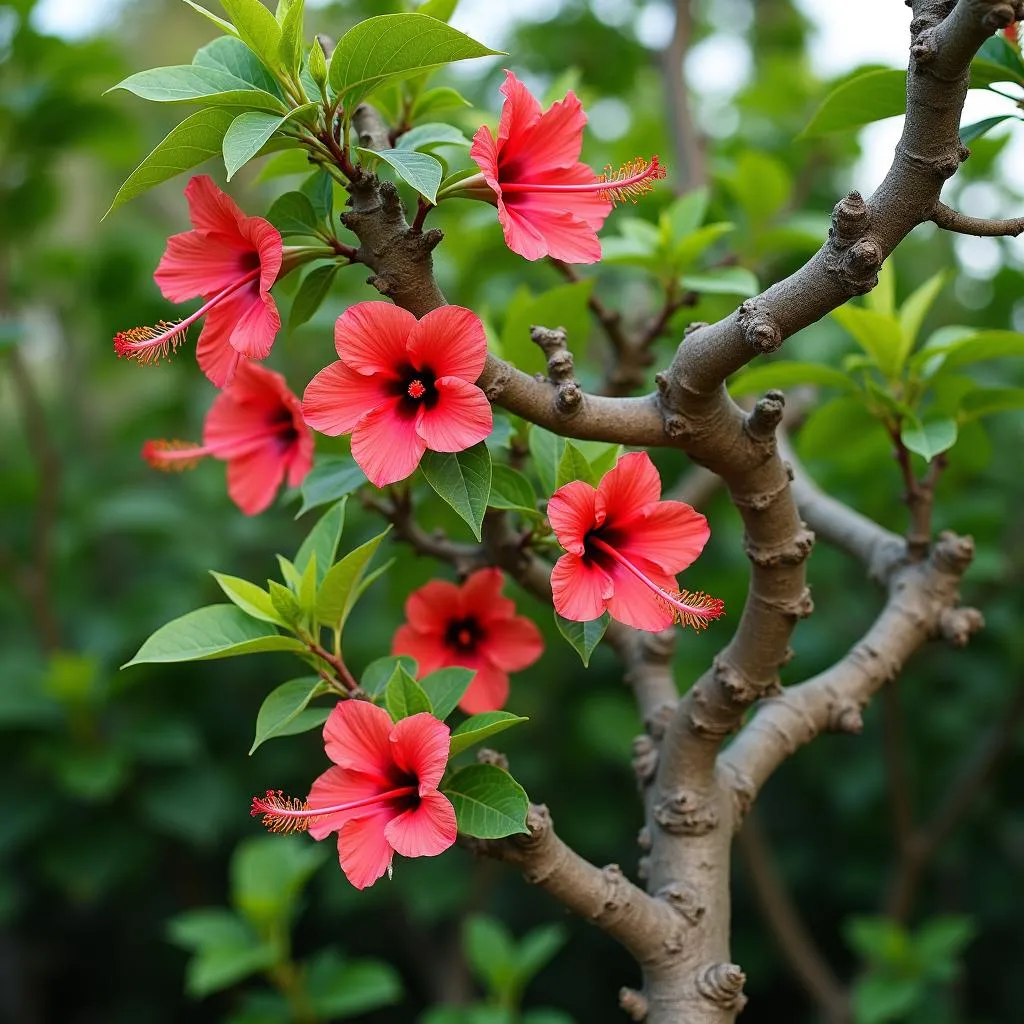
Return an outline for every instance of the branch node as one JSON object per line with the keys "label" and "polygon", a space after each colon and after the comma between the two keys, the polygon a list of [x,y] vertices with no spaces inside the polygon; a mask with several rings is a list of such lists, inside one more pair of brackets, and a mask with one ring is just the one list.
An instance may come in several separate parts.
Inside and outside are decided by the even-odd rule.
{"label": "branch node", "polygon": [[863,730],[864,725],[861,706],[855,702],[849,701],[837,705],[830,709],[828,727],[831,731],[848,733],[856,735],[860,734]]}
{"label": "branch node", "polygon": [[676,702],[665,702],[652,709],[645,718],[644,725],[647,732],[656,742],[660,742],[664,737],[674,717],[676,706]]}
{"label": "branch node", "polygon": [[684,329],[684,338],[687,337],[703,328],[705,328],[709,326],[708,322],[695,321],[688,324]]}
{"label": "branch node", "polygon": [[857,240],[850,246],[842,260],[840,270],[842,278],[855,294],[863,294],[872,290],[878,284],[878,271],[884,258],[880,245],[874,239],[865,237]]}
{"label": "branch node", "polygon": [[478,763],[496,766],[506,772],[509,772],[509,761],[505,754],[489,748],[481,748],[476,755],[476,759]]}
{"label": "branch node", "polygon": [[740,307],[737,314],[739,325],[748,344],[759,354],[769,354],[778,350],[783,342],[783,334],[768,303],[762,295],[745,301]]}
{"label": "branch node", "polygon": [[939,621],[939,630],[944,639],[953,646],[958,648],[966,646],[971,636],[984,627],[984,617],[979,610],[967,607],[946,608],[941,614]]}
{"label": "branch node", "polygon": [[861,236],[870,224],[870,211],[859,191],[852,191],[837,203],[832,212],[832,227],[830,233],[839,244],[849,244]]}
{"label": "branch node", "polygon": [[681,415],[672,413],[665,416],[664,421],[664,428],[667,435],[674,439],[681,439],[693,437],[693,429],[688,419]]}
{"label": "branch node", "polygon": [[640,1024],[648,1018],[648,1003],[645,997],[639,991],[623,986],[619,992],[619,1005],[631,1020]]}
{"label": "branch node", "polygon": [[933,559],[937,568],[950,572],[958,576],[962,575],[973,561],[975,551],[974,540],[970,535],[960,536],[950,531],[942,531],[933,551]]}
{"label": "branch node", "polygon": [[916,64],[925,65],[934,60],[939,53],[936,45],[934,28],[930,27],[922,30],[915,38],[910,50],[911,57]]}
{"label": "branch node", "polygon": [[696,984],[698,992],[707,1000],[724,1010],[739,1012],[745,1005],[747,1000],[742,990],[746,979],[744,973],[739,966],[731,963],[716,963],[708,966],[698,973]]}
{"label": "branch node", "polygon": [[982,17],[982,25],[989,31],[994,33],[1010,26],[1018,17],[1013,5],[1007,3],[992,6]]}
{"label": "branch node", "polygon": [[648,826],[644,824],[638,832],[636,841],[641,850],[648,852],[652,849],[652,839],[650,830]]}
{"label": "branch node", "polygon": [[713,831],[718,825],[719,819],[717,810],[711,801],[690,790],[683,788],[678,788],[666,792],[654,805],[653,818],[664,831],[674,835],[701,836]]}
{"label": "branch node", "polygon": [[684,882],[673,882],[661,888],[654,894],[656,898],[662,900],[691,926],[696,927],[704,916],[707,908],[701,903],[697,889],[691,884]]}
{"label": "branch node", "polygon": [[745,550],[748,557],[755,565],[764,568],[775,568],[785,565],[797,565],[806,560],[812,550],[815,539],[814,533],[803,524],[796,534],[773,546],[759,545],[752,541],[748,535],[745,539]]}
{"label": "branch node", "polygon": [[759,440],[766,440],[774,436],[775,430],[781,422],[784,414],[785,398],[782,392],[777,390],[770,390],[756,402],[754,407],[748,415],[746,424],[748,433]]}
{"label": "branch node", "polygon": [[642,789],[652,781],[656,772],[658,759],[658,749],[653,739],[648,734],[642,734],[635,737],[633,741],[633,748],[632,766],[639,785]]}

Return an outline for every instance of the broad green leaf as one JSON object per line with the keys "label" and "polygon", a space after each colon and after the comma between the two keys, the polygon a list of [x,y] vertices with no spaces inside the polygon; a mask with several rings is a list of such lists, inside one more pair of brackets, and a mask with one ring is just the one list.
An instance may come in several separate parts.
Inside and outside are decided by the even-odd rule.
{"label": "broad green leaf", "polygon": [[563,637],[572,645],[579,655],[584,666],[588,666],[590,658],[607,629],[610,619],[609,613],[605,612],[600,618],[583,622],[566,619],[554,612],[556,626]]}
{"label": "broad green leaf", "polygon": [[415,678],[418,670],[416,660],[406,655],[381,657],[371,662],[364,671],[360,683],[362,688],[370,697],[376,697],[383,694],[390,679],[399,665],[403,666],[408,674]]}
{"label": "broad green leaf", "polygon": [[234,23],[235,29],[242,40],[262,61],[271,71],[281,68],[281,45],[282,31],[277,21],[268,9],[258,0],[221,0],[222,5]]}
{"label": "broad green leaf", "polygon": [[709,199],[709,190],[705,186],[689,192],[674,201],[662,214],[672,240],[678,241],[690,235],[700,227],[706,215]]}
{"label": "broad green leaf", "polygon": [[262,111],[247,111],[240,114],[233,120],[224,137],[222,148],[228,181],[243,166],[260,152],[263,147],[278,130],[289,120],[306,112],[316,108],[316,104],[310,103],[282,115],[273,114]]}
{"label": "broad green leaf", "polygon": [[471,716],[455,729],[451,737],[450,756],[454,757],[457,754],[488,738],[516,725],[528,721],[528,718],[501,711],[490,711]]}
{"label": "broad green leaf", "polygon": [[908,1019],[914,1009],[926,995],[927,984],[924,978],[895,976],[883,973],[868,973],[858,978],[853,985],[851,1003],[856,1024],[897,1024]]}
{"label": "broad green leaf", "polygon": [[831,316],[852,335],[864,351],[872,357],[884,375],[891,378],[896,377],[901,369],[906,348],[899,323],[895,318],[876,313],[870,310],[846,304],[832,311]]}
{"label": "broad green leaf", "polygon": [[899,319],[905,351],[901,354],[901,364],[906,360],[915,345],[922,325],[929,311],[948,280],[947,272],[941,271],[918,287],[903,303],[899,311]]}
{"label": "broad green leaf", "polygon": [[281,34],[279,48],[279,57],[286,70],[296,75],[302,67],[303,45],[303,28],[304,0],[282,0],[277,13]]}
{"label": "broad green leaf", "polygon": [[269,651],[305,651],[305,645],[295,638],[281,635],[255,620],[233,604],[207,606],[188,613],[162,626],[147,639],[133,658],[122,667],[146,663],[165,663],[212,659]]}
{"label": "broad green leaf", "polygon": [[512,468],[501,463],[492,463],[492,472],[491,489],[488,501],[489,506],[494,508],[519,510],[539,515],[537,508],[537,497],[533,487],[528,478]]}
{"label": "broad green leaf", "polygon": [[318,588],[329,569],[334,563],[344,524],[347,498],[343,497],[322,516],[307,535],[295,556],[294,563],[299,573],[304,573],[311,558],[316,557],[316,580]]}
{"label": "broad green leaf", "polygon": [[359,585],[376,550],[391,529],[390,524],[387,529],[347,554],[328,571],[319,589],[316,604],[316,620],[336,628],[343,627],[357,599]]}
{"label": "broad green leaf", "polygon": [[752,224],[758,226],[766,224],[790,203],[793,186],[791,175],[783,162],[770,154],[745,148],[740,154],[733,173],[725,179]]}
{"label": "broad green leaf", "polygon": [[178,915],[167,922],[167,936],[170,941],[181,948],[191,951],[220,946],[235,947],[251,943],[254,938],[248,925],[237,915],[226,908],[210,907],[191,910]]}
{"label": "broad green leaf", "polygon": [[462,943],[465,956],[474,972],[487,989],[507,1003],[513,1000],[513,988],[516,984],[516,951],[514,938],[502,922],[488,915],[472,914],[464,921]]}
{"label": "broad green leaf", "polygon": [[294,589],[272,580],[268,581],[268,589],[272,603],[278,615],[293,628],[298,628],[305,616],[303,603],[297,595],[301,590],[302,578],[297,579]]}
{"label": "broad green leaf", "polygon": [[296,595],[304,617],[311,619],[315,612],[317,591],[320,574],[317,563],[317,553],[314,549],[308,555],[301,573],[299,585],[296,589]]}
{"label": "broad green leaf", "polygon": [[385,706],[395,722],[422,712],[431,713],[433,709],[429,698],[417,681],[399,664],[395,669],[387,684],[385,692]]}
{"label": "broad green leaf", "polygon": [[418,97],[412,108],[412,116],[414,120],[419,120],[429,115],[433,115],[440,111],[472,106],[470,102],[454,89],[449,87],[437,87],[425,91]]}
{"label": "broad green leaf", "polygon": [[925,421],[921,423],[905,423],[901,430],[901,440],[906,448],[922,457],[929,462],[938,455],[952,447],[956,442],[958,430],[956,421],[950,418],[939,418]]}
{"label": "broad green leaf", "polygon": [[974,922],[970,917],[959,915],[948,915],[929,919],[918,928],[911,941],[915,952],[922,963],[930,966],[935,963],[955,959],[973,939],[977,932]]}
{"label": "broad green leaf", "polygon": [[242,107],[281,114],[287,112],[284,103],[278,98],[229,73],[216,68],[193,65],[178,65],[145,70],[132,75],[111,88],[122,89],[147,100],[158,102],[203,102],[217,105]]}
{"label": "broad green leaf", "polygon": [[184,3],[216,25],[230,37],[237,37],[238,33],[233,25],[193,0],[183,0]]}
{"label": "broad green leaf", "polygon": [[489,451],[482,441],[470,448],[456,453],[442,453],[429,450],[425,452],[420,467],[426,480],[435,491],[470,527],[477,540],[481,540],[481,527],[491,488],[491,459]]}
{"label": "broad green leaf", "polygon": [[341,264],[333,262],[312,269],[305,275],[292,303],[289,315],[288,328],[289,335],[303,324],[309,321],[315,314],[329,293],[336,274],[341,268]]}
{"label": "broad green leaf", "polygon": [[223,138],[233,119],[233,113],[223,108],[211,108],[195,112],[179,124],[155,147],[129,176],[119,189],[104,217],[122,205],[150,188],[200,164],[221,152]]}
{"label": "broad green leaf", "polygon": [[594,486],[597,484],[597,478],[589,462],[580,450],[571,441],[567,441],[558,464],[556,476],[556,489],[571,481],[582,480]]}
{"label": "broad green leaf", "polygon": [[547,372],[546,360],[542,350],[531,339],[530,328],[535,325],[555,328],[560,326],[565,328],[569,345],[578,358],[590,333],[591,327],[588,301],[595,283],[593,279],[561,285],[534,296],[524,285],[517,290],[508,306],[500,338],[503,356],[525,372]]}
{"label": "broad green leaf", "polygon": [[333,180],[329,174],[322,170],[317,170],[302,183],[300,190],[309,198],[318,217],[330,223],[332,219],[333,207]]}
{"label": "broad green leaf", "polygon": [[328,692],[328,686],[316,676],[310,676],[281,683],[265,698],[258,712],[253,743],[249,751],[250,756],[265,741],[280,734],[283,729],[293,722],[315,696]]}
{"label": "broad green leaf", "polygon": [[426,0],[416,9],[416,13],[429,16],[444,22],[448,22],[454,13],[459,0]]}
{"label": "broad green leaf", "polygon": [[[327,67],[325,53],[318,37],[315,37],[309,53],[308,66],[309,75],[322,94],[326,92],[327,74]],[[310,94],[315,95],[315,92]]]}
{"label": "broad green leaf", "polygon": [[318,458],[314,466],[302,483],[302,505],[295,517],[298,518],[313,508],[334,501],[353,492],[366,481],[366,476],[350,456],[328,456]]}
{"label": "broad green leaf", "polygon": [[942,372],[946,372],[975,363],[1005,357],[1024,356],[1024,333],[996,330],[989,330],[976,333],[955,342],[946,348],[941,365]]}
{"label": "broad green leaf", "polygon": [[318,1021],[331,1021],[357,1016],[378,1008],[399,1002],[402,997],[402,983],[398,972],[388,963],[371,959],[348,960],[331,947],[317,952],[306,962],[303,978],[305,996]]}
{"label": "broad green leaf", "polygon": [[364,156],[376,157],[388,164],[401,179],[432,203],[437,202],[437,191],[442,179],[443,171],[441,162],[428,154],[405,149],[388,149],[376,151],[357,146],[357,151]]}
{"label": "broad green leaf", "polygon": [[305,193],[296,190],[284,193],[274,200],[267,212],[266,219],[278,229],[283,236],[294,235],[313,236],[324,227],[322,221],[317,215],[309,198]]}
{"label": "broad green leaf", "polygon": [[274,608],[269,593],[256,584],[244,579],[210,570],[211,574],[215,579],[225,594],[232,602],[249,615],[257,619],[279,625],[286,625]]}
{"label": "broad green leaf", "polygon": [[283,94],[278,83],[251,49],[238,38],[231,35],[217,38],[199,49],[193,58],[192,64],[215,68],[227,72],[257,88],[283,99]]}
{"label": "broad green leaf", "polygon": [[453,666],[439,669],[423,677],[419,683],[429,699],[435,716],[443,721],[453,712],[475,676],[475,670],[462,667]]}
{"label": "broad green leaf", "polygon": [[736,226],[728,222],[720,222],[701,227],[680,241],[676,243],[672,251],[672,267],[679,271],[688,271],[701,255],[717,241],[734,230]]}
{"label": "broad green leaf", "polygon": [[279,951],[273,944],[263,942],[254,935],[248,944],[236,946],[221,946],[206,948],[194,955],[187,965],[185,975],[185,991],[194,998],[200,998],[232,986],[245,978],[274,965],[279,957]]}
{"label": "broad green leaf", "polygon": [[1018,85],[1024,85],[1024,64],[1018,51],[1001,35],[997,34],[987,39],[981,47],[971,65],[970,88],[985,88],[998,82],[1012,82]]}
{"label": "broad green leaf", "polygon": [[517,964],[517,972],[524,983],[533,977],[547,965],[566,944],[568,940],[568,932],[565,926],[556,923],[538,927],[529,932],[519,943],[516,956]]}
{"label": "broad green leaf", "polygon": [[550,494],[555,491],[558,470],[565,447],[565,439],[534,424],[530,429],[528,442],[534,468],[538,475],[544,492]]}
{"label": "broad green leaf", "polygon": [[455,126],[441,122],[431,122],[418,125],[401,135],[395,145],[397,149],[426,151],[441,146],[455,146],[468,149],[471,144],[469,139]]}
{"label": "broad green leaf", "polygon": [[729,381],[728,392],[735,397],[751,394],[760,394],[769,389],[786,389],[801,385],[815,385],[836,388],[845,392],[856,391],[856,385],[847,374],[825,364],[791,361],[777,361],[764,364],[745,370]]}
{"label": "broad green leaf", "polygon": [[809,138],[846,130],[890,117],[906,114],[906,83],[907,75],[905,71],[884,69],[864,72],[844,81],[828,95],[798,138]]}
{"label": "broad green leaf", "polygon": [[1009,119],[1022,120],[1013,114],[1003,114],[961,126],[959,133],[961,141],[965,146],[988,133],[993,128]]}
{"label": "broad green leaf", "polygon": [[864,296],[866,308],[883,315],[892,316],[896,315],[896,276],[892,261],[885,261],[878,271],[878,284]]}
{"label": "broad green leaf", "polygon": [[748,297],[758,294],[760,286],[756,277],[751,271],[742,267],[725,267],[702,272],[684,275],[679,280],[680,285],[685,289],[699,293],[736,295]]}
{"label": "broad green leaf", "polygon": [[1024,388],[979,388],[964,396],[961,405],[961,418],[966,420],[979,418],[1001,412],[1024,409]]}
{"label": "broad green leaf", "polygon": [[309,174],[310,165],[305,150],[295,149],[287,149],[277,153],[264,163],[255,177],[257,183],[263,182],[285,176]]}
{"label": "broad green leaf", "polygon": [[272,738],[281,738],[293,735],[297,735],[321,727],[330,715],[330,708],[322,707],[308,707],[301,711],[290,721],[275,732]]}
{"label": "broad green leaf", "polygon": [[279,554],[276,557],[278,562],[282,578],[291,590],[297,593],[301,588],[301,575],[292,562]]}
{"label": "broad green leaf", "polygon": [[473,764],[455,773],[441,789],[454,805],[459,832],[472,837],[495,839],[518,833],[527,833],[526,820],[528,809],[528,798],[521,786],[506,772],[494,765]]}
{"label": "broad green leaf", "polygon": [[231,899],[236,908],[262,931],[269,925],[281,925],[289,920],[304,886],[329,855],[328,850],[299,836],[264,835],[250,837],[237,846],[231,860]]}
{"label": "broad green leaf", "polygon": [[413,13],[376,16],[360,22],[342,36],[333,53],[329,69],[329,83],[350,109],[381,84],[409,77],[415,74],[456,61],[499,54],[467,36],[426,15]]}

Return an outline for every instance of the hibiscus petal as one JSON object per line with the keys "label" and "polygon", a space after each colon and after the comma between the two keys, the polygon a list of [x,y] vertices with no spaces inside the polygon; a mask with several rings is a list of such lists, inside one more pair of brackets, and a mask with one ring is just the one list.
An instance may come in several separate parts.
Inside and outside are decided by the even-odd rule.
{"label": "hibiscus petal", "polygon": [[294,424],[298,437],[291,447],[288,467],[287,480],[290,487],[299,487],[313,466],[315,444],[311,433],[300,418]]}
{"label": "hibiscus petal", "polygon": [[[508,194],[505,199],[528,216],[533,210],[550,213],[568,212],[584,221],[595,231],[601,227],[613,208],[613,203],[602,197],[600,189],[586,192],[559,192],[534,191]],[[579,184],[593,185],[597,183],[597,177],[592,169],[583,162],[573,167],[540,174],[530,180],[534,184],[572,185]]]}
{"label": "hibiscus petal", "polygon": [[426,447],[439,452],[457,452],[462,451],[481,441],[488,436],[493,428],[493,415],[491,406],[482,390],[475,385],[457,377],[439,377],[435,382],[437,401],[433,408],[423,407],[415,423],[415,430],[425,443]]}
{"label": "hibiscus petal", "polygon": [[[373,798],[383,791],[379,779],[373,776],[332,766],[314,781],[307,798],[307,803],[312,810],[355,802]],[[370,805],[316,817],[312,819],[308,832],[315,840],[321,840],[332,832],[337,831],[347,822],[356,817],[362,817],[379,812],[380,808]]]}
{"label": "hibiscus petal", "polygon": [[[531,221],[527,215],[508,204],[499,196],[497,203],[498,215],[507,247],[525,259],[533,261],[541,258],[549,254],[549,247],[546,239],[539,229]],[[592,259],[584,262],[594,262]]]}
{"label": "hibiscus petal", "polygon": [[364,889],[383,876],[391,863],[394,851],[386,836],[386,830],[391,818],[390,810],[348,821],[338,832],[338,849],[340,866],[351,884],[358,889]]}
{"label": "hibiscus petal", "polygon": [[597,513],[608,526],[623,527],[627,521],[643,513],[647,506],[659,500],[661,492],[661,480],[657,470],[646,452],[634,452],[621,456],[614,467],[603,477],[598,486],[596,505]]}
{"label": "hibiscus petal", "polygon": [[507,671],[516,671],[527,667],[535,662],[543,653],[544,645],[542,635],[534,622],[523,616],[518,616],[509,619],[492,621],[487,624],[486,637],[482,645],[485,658],[497,667]]}
{"label": "hibiscus petal", "polygon": [[494,138],[486,125],[482,125],[476,132],[473,137],[469,155],[480,168],[486,181],[495,191],[499,191],[498,174],[498,152]]}
{"label": "hibiscus petal", "polygon": [[501,709],[507,700],[509,692],[509,678],[506,672],[482,659],[474,659],[478,663],[472,666],[477,672],[459,702],[459,707],[468,714],[476,714]]}
{"label": "hibiscus petal", "polygon": [[258,255],[260,271],[259,286],[261,293],[266,294],[277,279],[283,259],[283,247],[280,232],[268,221],[260,217],[243,217],[241,228],[242,235]]}
{"label": "hibiscus petal", "polygon": [[446,305],[427,313],[416,325],[410,334],[407,348],[413,364],[418,369],[429,368],[437,378],[455,377],[471,383],[475,382],[483,370],[487,354],[486,334],[480,318],[471,310],[458,306]]}
{"label": "hibiscus petal", "polygon": [[553,600],[556,612],[564,618],[576,621],[589,621],[601,616],[613,591],[612,581],[606,572],[596,565],[570,553],[560,557],[553,567],[551,578]]}
{"label": "hibiscus petal", "polygon": [[269,355],[282,322],[274,298],[268,294],[262,295],[255,289],[246,288],[211,310],[207,317],[230,318],[235,322],[230,337],[230,343],[234,349],[250,359],[263,360]]}
{"label": "hibiscus petal", "polygon": [[338,356],[353,369],[364,374],[383,373],[394,378],[397,367],[408,362],[407,341],[417,322],[413,314],[388,302],[366,301],[349,307],[337,320],[335,326],[335,340]]}
{"label": "hibiscus petal", "polygon": [[415,420],[399,415],[400,400],[394,399],[368,413],[361,419],[351,437],[351,454],[373,485],[380,487],[405,479],[416,469],[427,446],[416,430]]}
{"label": "hibiscus petal", "polygon": [[240,234],[240,225],[246,217],[235,202],[225,193],[218,188],[208,175],[195,175],[191,179],[183,191],[189,206],[190,220],[196,230],[205,233],[219,233],[226,236],[225,240],[237,237],[239,250],[245,250],[249,248]]}
{"label": "hibiscus petal", "polygon": [[458,603],[455,617],[474,616],[482,625],[494,620],[508,619],[515,614],[515,603],[509,599],[500,595],[504,584],[504,576],[501,570],[493,567],[488,567],[474,572],[465,581],[459,590]]}
{"label": "hibiscus petal", "polygon": [[316,374],[306,387],[302,402],[302,413],[305,420],[311,427],[330,437],[351,432],[366,413],[393,399],[384,381],[378,375],[368,376],[358,373],[340,361],[336,361]]}
{"label": "hibiscus petal", "polygon": [[229,459],[227,469],[227,488],[229,496],[246,515],[256,515],[265,510],[273,501],[284,477],[286,466],[284,454],[278,445],[269,443],[264,446]]}
{"label": "hibiscus petal", "polygon": [[432,580],[409,595],[405,605],[406,618],[419,632],[426,633],[443,634],[452,619],[459,617],[462,613],[462,605],[459,587],[455,584],[445,580]]}
{"label": "hibiscus petal", "polygon": [[397,722],[391,732],[390,739],[393,759],[400,769],[418,778],[420,796],[437,788],[446,767],[450,749],[450,729],[431,714],[422,712],[405,718]]}
{"label": "hibiscus petal", "polygon": [[523,138],[515,149],[509,144],[510,155],[515,161],[519,179],[530,182],[536,182],[539,176],[552,169],[573,167],[579,159],[582,147],[583,132],[587,117],[578,98],[570,90],[563,100],[553,103],[549,109],[542,113],[530,129],[528,138]]}
{"label": "hibiscus petal", "polygon": [[201,296],[214,295],[234,283],[246,273],[244,250],[225,242],[221,236],[210,238],[193,231],[172,235],[168,240],[166,249],[153,276],[164,297],[169,301],[179,303]]}
{"label": "hibiscus petal", "polygon": [[[326,755],[338,766],[376,776],[386,781],[396,776],[392,758],[390,736],[393,723],[386,711],[364,700],[346,700],[336,704],[325,724],[323,733]],[[383,788],[390,788],[390,783]]]}
{"label": "hibiscus petal", "polygon": [[405,624],[396,629],[392,642],[392,655],[408,655],[416,660],[420,677],[448,665],[449,652],[441,638],[436,635],[426,635],[416,631],[411,625]]}
{"label": "hibiscus petal", "polygon": [[[673,611],[669,605],[625,567],[616,563],[609,566],[608,572],[612,579],[613,591],[607,605],[609,613],[614,619],[637,629],[655,632],[668,628],[675,621]],[[650,573],[650,579],[655,585],[669,591],[677,590],[676,579],[667,575]]]}
{"label": "hibiscus petal", "polygon": [[572,206],[572,199],[566,194],[562,212],[554,212],[529,204],[514,203],[512,195],[504,198],[507,220],[502,222],[508,247],[531,261],[546,256],[576,264],[591,264],[601,260],[601,245],[593,227],[582,218],[569,211]]}
{"label": "hibiscus petal", "polygon": [[531,141],[527,136],[530,130],[541,118],[541,105],[524,84],[513,72],[506,69],[506,79],[499,91],[505,96],[498,127],[497,146],[499,153],[507,146],[511,153]]}
{"label": "hibiscus petal", "polygon": [[218,387],[223,388],[232,382],[237,368],[244,358],[230,344],[230,334],[234,324],[227,320],[207,317],[197,343],[196,355],[198,364],[208,379]]}
{"label": "hibiscus petal", "polygon": [[412,810],[406,811],[390,820],[385,827],[386,839],[396,852],[406,857],[435,856],[450,848],[455,842],[457,834],[457,824],[453,806],[443,794],[433,791],[423,796],[418,807]]}
{"label": "hibiscus petal", "polygon": [[547,517],[561,546],[575,555],[582,556],[585,550],[584,537],[599,524],[596,518],[596,504],[597,490],[587,482],[576,480],[562,486],[550,498],[547,508]]}
{"label": "hibiscus petal", "polygon": [[703,549],[711,533],[706,518],[686,503],[666,500],[649,507],[644,515],[630,523],[628,529],[622,529],[622,538],[613,544],[626,557],[633,561],[641,559],[652,563],[665,573],[677,574],[694,562]]}

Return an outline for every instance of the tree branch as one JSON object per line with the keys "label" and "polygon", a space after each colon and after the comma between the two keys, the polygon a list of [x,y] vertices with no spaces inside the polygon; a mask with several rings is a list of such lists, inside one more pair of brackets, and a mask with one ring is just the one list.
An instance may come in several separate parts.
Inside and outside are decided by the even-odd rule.
{"label": "tree branch", "polygon": [[973,217],[952,209],[941,202],[937,202],[930,218],[939,228],[957,233],[982,237],[1018,236],[1024,232],[1024,217],[1004,220]]}

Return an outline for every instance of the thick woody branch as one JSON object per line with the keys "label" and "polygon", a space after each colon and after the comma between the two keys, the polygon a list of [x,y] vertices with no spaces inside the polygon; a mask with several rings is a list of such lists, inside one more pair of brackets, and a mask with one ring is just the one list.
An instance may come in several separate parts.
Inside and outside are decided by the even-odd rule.
{"label": "thick woody branch", "polygon": [[973,217],[954,210],[938,201],[930,219],[940,228],[957,233],[982,237],[998,237],[1003,236],[1016,237],[1024,233],[1024,217],[1012,219],[994,219]]}
{"label": "thick woody branch", "polygon": [[548,809],[543,805],[531,805],[527,819],[527,834],[511,836],[501,840],[470,840],[467,845],[480,855],[494,858],[519,867],[529,882],[542,888],[574,913],[596,925],[620,942],[643,968],[656,970],[673,956],[674,946],[681,944],[685,923],[666,901],[650,896],[627,879],[619,867],[614,864],[599,868],[575,853],[555,833]]}
{"label": "thick woody branch", "polygon": [[870,629],[843,659],[820,674],[762,702],[755,715],[721,757],[720,764],[747,806],[772,773],[785,759],[825,731],[859,732],[863,726],[861,710],[882,686],[896,677],[910,658],[927,640],[943,638],[955,646],[963,646],[984,623],[978,610],[958,606],[958,584],[973,556],[973,540],[948,533],[942,535],[925,562],[905,564],[890,575],[888,602]]}

